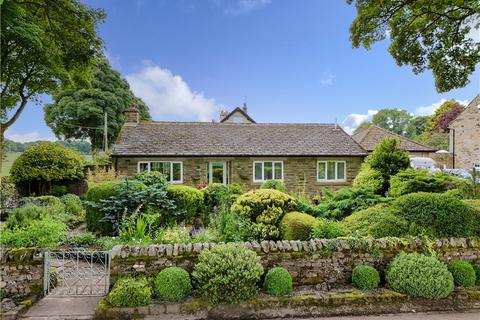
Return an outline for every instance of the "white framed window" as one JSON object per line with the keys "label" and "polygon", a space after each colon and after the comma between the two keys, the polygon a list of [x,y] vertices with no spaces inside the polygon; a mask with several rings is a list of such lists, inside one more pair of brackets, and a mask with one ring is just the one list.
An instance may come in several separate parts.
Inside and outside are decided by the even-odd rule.
{"label": "white framed window", "polygon": [[253,182],[263,182],[269,180],[279,180],[283,181],[284,172],[283,167],[283,161],[253,161]]}
{"label": "white framed window", "polygon": [[183,163],[180,161],[139,161],[137,171],[140,172],[147,171],[145,172],[157,171],[165,175],[167,179],[170,183],[183,183]]}
{"label": "white framed window", "polygon": [[346,161],[328,160],[317,161],[317,181],[322,182],[346,182]]}
{"label": "white framed window", "polygon": [[475,172],[476,171],[480,173],[480,162],[476,163],[474,165]]}

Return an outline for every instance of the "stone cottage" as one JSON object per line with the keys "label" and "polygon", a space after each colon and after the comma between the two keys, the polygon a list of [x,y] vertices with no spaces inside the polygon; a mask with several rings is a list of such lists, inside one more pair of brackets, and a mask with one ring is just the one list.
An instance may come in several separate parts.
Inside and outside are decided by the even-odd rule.
{"label": "stone cottage", "polygon": [[477,95],[469,104],[449,125],[449,150],[453,157],[453,167],[469,170],[475,169],[480,172],[480,95]]}
{"label": "stone cottage", "polygon": [[375,146],[386,138],[391,136],[399,138],[400,142],[401,148],[409,152],[411,157],[430,157],[436,150],[428,146],[419,143],[390,131],[374,125],[371,126],[363,130],[356,134],[352,135],[352,138],[356,141],[370,154],[375,148]]}
{"label": "stone cottage", "polygon": [[195,186],[204,183],[240,183],[247,189],[258,188],[265,180],[276,179],[283,180],[288,192],[303,192],[314,195],[326,187],[334,189],[351,184],[356,175],[367,152],[341,128],[334,124],[257,123],[248,115],[246,106],[236,109],[229,113],[222,112],[220,122],[139,122],[138,112],[134,106],[125,112],[126,121],[113,148],[114,167],[119,174],[129,176],[142,171],[158,171],[164,173],[171,183]]}

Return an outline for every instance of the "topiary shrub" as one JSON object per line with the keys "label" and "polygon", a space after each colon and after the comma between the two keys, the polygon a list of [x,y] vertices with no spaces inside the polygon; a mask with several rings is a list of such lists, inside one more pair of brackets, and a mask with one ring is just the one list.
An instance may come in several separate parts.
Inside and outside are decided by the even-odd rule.
{"label": "topiary shrub", "polygon": [[373,207],[358,211],[347,217],[340,222],[341,227],[345,230],[346,233],[353,234],[366,237],[370,236],[375,238],[390,237],[402,237],[409,234],[409,223],[404,219],[394,214],[390,208],[384,204],[381,204]]}
{"label": "topiary shrub", "polygon": [[238,197],[231,207],[232,212],[244,218],[248,222],[251,233],[255,238],[260,239],[276,240],[280,238],[279,224],[284,215],[288,212],[294,211],[297,207],[297,203],[295,199],[286,194],[276,190],[268,189],[262,189],[248,192]]}
{"label": "topiary shrub", "polygon": [[45,194],[49,192],[52,185],[65,181],[73,181],[83,178],[84,157],[76,151],[65,147],[59,144],[48,142],[42,142],[28,147],[14,162],[10,170],[10,178],[16,184],[19,191],[22,195],[34,193],[38,195]]}
{"label": "topiary shrub", "polygon": [[277,267],[269,270],[265,276],[264,285],[264,290],[269,294],[275,296],[283,296],[288,295],[292,292],[293,288],[292,283],[292,278],[289,272],[285,268]]}
{"label": "topiary shrub", "polygon": [[475,272],[476,278],[476,285],[480,285],[480,261],[478,261],[472,265],[473,268]]}
{"label": "topiary shrub", "polygon": [[316,220],[314,217],[304,213],[298,212],[288,212],[282,219],[280,225],[281,233],[283,239],[288,240],[309,240],[312,232],[313,225],[315,224]]}
{"label": "topiary shrub", "polygon": [[446,297],[454,290],[454,283],[452,274],[448,271],[447,266],[433,257],[426,256],[416,253],[400,253],[391,263],[387,269],[386,278],[388,285],[395,291],[415,297],[434,299],[438,299]]}
{"label": "topiary shrub", "polygon": [[377,288],[380,282],[380,276],[377,270],[370,266],[364,265],[360,265],[355,267],[352,271],[352,284],[356,287],[363,290],[368,290]]}
{"label": "topiary shrub", "polygon": [[356,211],[361,210],[386,201],[386,199],[374,193],[371,189],[363,188],[343,188],[335,192],[326,192],[323,201],[316,207],[318,214],[322,217],[331,218],[339,220],[347,216]]}
{"label": "topiary shrub", "polygon": [[204,197],[203,192],[193,187],[181,185],[170,185],[168,188],[168,198],[172,199],[176,206],[176,210],[179,222],[188,221],[194,217],[202,214],[204,210]]}
{"label": "topiary shrub", "polygon": [[388,195],[394,197],[398,197],[406,194],[418,192],[435,192],[440,193],[449,190],[459,188],[463,182],[460,179],[448,174],[439,172],[433,174],[425,170],[409,168],[398,173],[390,178],[390,187]]}
{"label": "topiary shrub", "polygon": [[[86,211],[86,219],[87,229],[92,232],[97,233],[101,235],[110,235],[114,230],[113,226],[109,223],[105,221],[102,221],[104,215],[100,208],[92,206],[87,204],[85,207]],[[85,200],[99,204],[103,201],[117,195],[119,190],[119,186],[118,182],[104,182],[96,185],[89,189],[85,197]]]}
{"label": "topiary shrub", "polygon": [[398,198],[392,203],[395,215],[403,218],[420,230],[417,232],[426,232],[431,235],[437,237],[463,237],[472,235],[474,224],[474,216],[470,207],[459,199],[443,194],[419,192],[405,195]]}
{"label": "topiary shrub", "polygon": [[475,271],[473,267],[470,263],[466,261],[455,260],[448,263],[448,269],[451,273],[453,277],[455,284],[461,287],[470,287],[475,285],[476,281],[476,275]]}
{"label": "topiary shrub", "polygon": [[373,169],[365,163],[363,163],[360,170],[355,178],[353,182],[353,187],[358,188],[365,188],[370,189],[376,194],[380,194],[385,182],[381,172]]}
{"label": "topiary shrub", "polygon": [[346,234],[346,231],[339,222],[323,218],[320,218],[316,220],[312,230],[312,237],[316,239],[331,239],[347,235]]}
{"label": "topiary shrub", "polygon": [[192,288],[188,272],[181,268],[177,267],[171,267],[164,269],[160,272],[157,275],[154,282],[155,293],[158,298],[162,300],[171,301],[179,301],[187,297],[191,294]]}
{"label": "topiary shrub", "polygon": [[281,192],[285,192],[285,187],[284,183],[280,180],[273,179],[275,180],[268,180],[262,183],[260,187],[260,189],[270,189],[277,190]]}
{"label": "topiary shrub", "polygon": [[131,307],[148,305],[151,302],[152,292],[148,282],[145,278],[122,278],[117,281],[107,297],[108,302],[113,306],[124,307]]}
{"label": "topiary shrub", "polygon": [[469,206],[472,210],[473,217],[473,234],[479,237],[480,237],[480,200],[474,200],[470,199],[468,200],[463,200],[463,202]]}
{"label": "topiary shrub", "polygon": [[194,268],[192,275],[198,293],[209,300],[213,303],[218,303],[222,302],[231,303],[236,303],[253,298],[257,293],[259,289],[257,285],[263,272],[263,268],[257,255],[254,251],[247,249],[243,244],[227,243],[229,244],[213,246],[210,250],[202,250],[198,257],[198,261]]}

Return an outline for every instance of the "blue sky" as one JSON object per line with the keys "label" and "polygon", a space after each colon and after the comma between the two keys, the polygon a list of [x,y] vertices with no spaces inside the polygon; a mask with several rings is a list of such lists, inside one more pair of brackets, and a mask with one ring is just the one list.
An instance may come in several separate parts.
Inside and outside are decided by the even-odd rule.
{"label": "blue sky", "polygon": [[[155,120],[205,120],[218,119],[218,109],[231,109],[242,104],[246,95],[250,114],[257,122],[339,122],[350,129],[380,108],[402,108],[417,114],[428,114],[445,99],[455,98],[466,103],[480,92],[480,71],[475,72],[468,87],[441,94],[437,94],[430,71],[415,76],[409,67],[399,67],[388,53],[388,40],[377,44],[371,50],[353,49],[349,41],[348,28],[355,15],[354,8],[342,0],[154,0],[118,1],[84,0],[89,6],[104,8],[108,17],[98,30],[105,43],[106,54],[112,65],[126,77],[135,93],[146,101]],[[7,132],[7,137],[16,140],[53,139],[53,135],[44,122],[42,106],[30,104],[17,122]],[[49,98],[45,97],[42,102],[48,102]]]}

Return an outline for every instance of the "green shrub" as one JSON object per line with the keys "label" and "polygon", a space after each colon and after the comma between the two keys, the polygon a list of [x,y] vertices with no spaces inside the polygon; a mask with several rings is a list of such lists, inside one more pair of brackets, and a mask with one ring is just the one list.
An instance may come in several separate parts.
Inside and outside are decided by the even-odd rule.
{"label": "green shrub", "polygon": [[453,277],[455,284],[461,287],[470,287],[475,285],[476,281],[476,275],[475,271],[473,267],[470,263],[466,261],[455,260],[448,263],[448,269],[451,273]]}
{"label": "green shrub", "polygon": [[288,240],[309,240],[312,232],[313,225],[315,224],[316,220],[314,217],[304,213],[298,212],[288,212],[282,219],[280,225],[281,232],[283,239]]}
{"label": "green shrub", "polygon": [[65,243],[78,247],[90,246],[94,246],[97,244],[97,240],[94,234],[90,232],[85,232],[72,236],[68,237],[68,238],[65,242]]}
{"label": "green shrub", "polygon": [[277,190],[281,192],[285,192],[285,187],[284,183],[280,180],[275,180],[275,179],[273,180],[268,180],[262,183],[260,187],[260,189],[270,189]]}
{"label": "green shrub", "polygon": [[459,199],[442,194],[421,192],[404,195],[398,198],[391,204],[397,216],[401,217],[430,235],[438,237],[462,237],[472,235],[474,224],[474,215],[470,207]]}
{"label": "green shrub", "polygon": [[335,192],[327,192],[324,197],[323,201],[317,207],[318,212],[321,217],[331,218],[339,220],[347,216],[356,211],[364,209],[379,203],[386,202],[385,198],[375,194],[371,189],[361,188],[343,188]]}
{"label": "green shrub", "polygon": [[246,191],[244,191],[244,186],[238,183],[232,183],[228,185],[229,192],[233,195],[237,195],[237,196],[242,194]]}
{"label": "green shrub", "polygon": [[409,223],[404,219],[392,213],[392,210],[384,204],[381,204],[376,206],[355,212],[340,222],[341,225],[347,233],[362,236],[370,236],[375,238],[390,237],[402,237],[408,235],[409,231]]}
{"label": "green shrub", "polygon": [[475,272],[476,278],[476,285],[480,285],[480,261],[478,261],[472,265],[473,268]]}
{"label": "green shrub", "polygon": [[360,170],[353,182],[353,187],[358,188],[363,188],[370,189],[376,194],[380,194],[385,182],[381,172],[373,169],[365,163],[362,165]]}
{"label": "green shrub", "polygon": [[167,227],[159,230],[156,236],[155,242],[162,244],[170,244],[183,243],[183,244],[191,242],[189,231],[184,227],[179,226],[175,225],[176,226]]}
{"label": "green shrub", "polygon": [[219,183],[212,183],[202,190],[204,195],[204,202],[209,211],[219,207],[223,202],[228,202],[230,197],[229,188],[223,184]]}
{"label": "green shrub", "polygon": [[47,208],[31,204],[29,204],[24,207],[14,209],[10,212],[6,222],[6,227],[12,229],[15,227],[21,228],[30,225],[34,221],[38,220],[49,215],[48,209]]}
{"label": "green shrub", "polygon": [[148,305],[151,301],[152,292],[150,286],[148,282],[145,278],[122,278],[117,281],[107,297],[108,302],[114,306],[121,307],[131,307]]}
{"label": "green shrub", "polygon": [[165,269],[158,273],[155,279],[154,285],[155,291],[156,296],[161,300],[172,301],[179,301],[187,297],[191,294],[192,288],[188,272],[181,268],[177,267],[170,267]]}
{"label": "green shrub", "polygon": [[58,185],[54,185],[50,190],[49,194],[53,196],[60,197],[68,193],[67,187],[66,186]]}
{"label": "green shrub", "polygon": [[46,216],[38,220],[31,221],[27,226],[21,227],[15,227],[12,229],[4,229],[0,231],[0,245],[15,247],[55,248],[66,239],[68,228],[66,224],[49,216]]}
{"label": "green shrub", "polygon": [[388,285],[394,290],[401,293],[407,294],[414,297],[419,297],[433,299],[438,299],[446,297],[454,290],[454,283],[452,275],[448,270],[447,266],[433,257],[426,256],[416,253],[400,253],[392,262],[389,266],[387,271],[386,278]]}
{"label": "green shrub", "polygon": [[201,215],[203,213],[204,205],[203,192],[193,187],[181,185],[170,185],[168,188],[168,198],[173,200],[176,206],[176,214],[179,218],[178,222],[189,221],[194,217]]}
{"label": "green shrub", "polygon": [[[110,235],[113,231],[113,226],[109,223],[107,221],[103,221],[104,214],[99,207],[95,207],[87,203],[85,207],[86,211],[86,217],[87,229],[92,232],[97,233],[101,235]],[[119,186],[118,182],[106,182],[97,184],[93,187],[89,189],[85,197],[88,202],[92,202],[98,204],[102,203],[100,201],[106,200],[118,194]]]}
{"label": "green shrub", "polygon": [[255,238],[260,239],[276,240],[280,238],[279,224],[284,215],[288,212],[294,211],[298,207],[296,200],[288,195],[279,191],[270,189],[262,189],[248,192],[238,197],[231,207],[232,213],[237,214],[248,222],[252,234]]}
{"label": "green shrub", "polygon": [[58,209],[64,210],[63,206],[63,202],[57,197],[50,195],[45,195],[47,196],[31,197],[25,197],[20,200],[20,203],[25,206],[26,205],[31,204],[39,206],[47,207],[48,206],[55,206],[60,208]]}
{"label": "green shrub", "polygon": [[480,200],[463,200],[463,202],[469,206],[472,210],[473,217],[473,234],[479,237],[480,237]]}
{"label": "green shrub", "polygon": [[75,150],[67,148],[59,144],[48,142],[42,142],[28,147],[14,162],[10,170],[10,178],[19,188],[24,193],[34,192],[37,194],[43,194],[48,191],[49,186],[59,181],[72,180],[76,180],[83,177],[83,167],[84,163],[83,156]]}
{"label": "green shrub", "polygon": [[377,270],[371,266],[363,265],[359,265],[354,268],[352,272],[352,282],[354,286],[360,289],[364,290],[368,290],[377,288],[380,282],[380,276]]}
{"label": "green shrub", "polygon": [[385,194],[389,188],[390,178],[399,172],[410,167],[410,158],[408,152],[407,152],[401,148],[399,137],[388,137],[376,145],[374,151],[365,159],[365,163],[371,168],[381,173],[384,183],[380,193]]}
{"label": "green shrub", "polygon": [[339,222],[323,218],[318,218],[313,226],[312,233],[312,237],[316,239],[331,239],[347,235],[346,232],[342,226]]}
{"label": "green shrub", "polygon": [[83,212],[83,207],[82,202],[78,196],[74,194],[65,194],[61,199],[61,200],[65,206],[65,211],[70,214],[77,215]]}
{"label": "green shrub", "polygon": [[285,268],[277,267],[269,270],[265,277],[264,284],[264,288],[267,293],[274,296],[283,296],[288,295],[293,291],[292,282],[292,278],[289,272]]}
{"label": "green shrub", "polygon": [[421,192],[434,192],[439,193],[458,188],[462,183],[460,179],[448,174],[439,172],[440,173],[430,173],[426,170],[409,168],[409,169],[404,170],[391,177],[390,182],[389,196],[396,197],[410,193]]}
{"label": "green shrub", "polygon": [[251,237],[249,225],[247,221],[236,213],[232,212],[229,208],[222,208],[213,218],[211,224],[215,229],[218,232],[219,240],[225,242],[231,242],[246,241]]}
{"label": "green shrub", "polygon": [[211,249],[201,251],[198,258],[198,262],[194,267],[192,275],[195,285],[199,294],[208,299],[213,303],[218,303],[222,302],[231,303],[236,303],[253,298],[257,293],[259,289],[257,285],[263,272],[263,268],[258,257],[254,251],[247,249],[243,244],[227,243],[229,244],[213,246]]}

